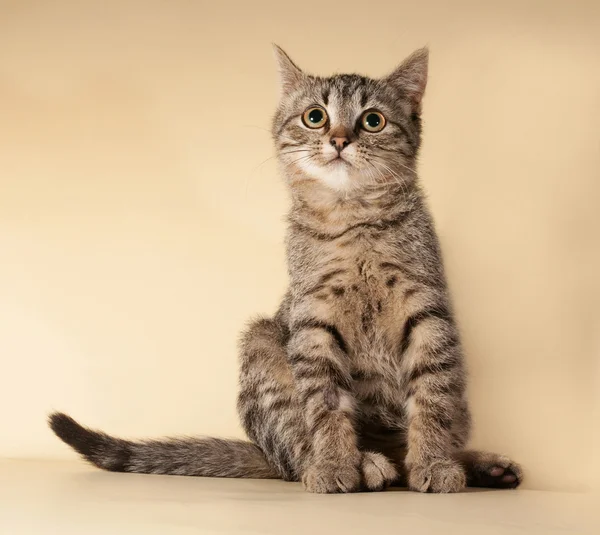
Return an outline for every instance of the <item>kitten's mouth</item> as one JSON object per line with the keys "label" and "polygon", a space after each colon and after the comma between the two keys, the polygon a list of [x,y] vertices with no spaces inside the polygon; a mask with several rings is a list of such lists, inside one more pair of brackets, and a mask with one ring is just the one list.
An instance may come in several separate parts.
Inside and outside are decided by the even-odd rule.
{"label": "kitten's mouth", "polygon": [[338,154],[329,160],[326,164],[327,166],[332,165],[336,166],[343,165],[347,165],[351,167],[352,165],[349,161],[343,158],[341,154]]}

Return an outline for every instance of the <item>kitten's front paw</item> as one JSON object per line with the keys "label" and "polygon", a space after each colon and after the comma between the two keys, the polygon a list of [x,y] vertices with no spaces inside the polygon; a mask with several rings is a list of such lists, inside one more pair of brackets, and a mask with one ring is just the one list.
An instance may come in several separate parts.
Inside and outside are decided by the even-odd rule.
{"label": "kitten's front paw", "polygon": [[408,483],[410,489],[421,492],[444,493],[451,493],[458,492],[464,489],[466,485],[466,474],[461,464],[456,461],[448,459],[437,460],[425,466],[419,465],[414,465],[409,468]]}
{"label": "kitten's front paw", "polygon": [[361,479],[360,467],[352,462],[328,462],[317,464],[308,468],[302,478],[305,490],[309,492],[324,494],[337,493],[347,493],[359,491]]}
{"label": "kitten's front paw", "polygon": [[363,486],[365,490],[374,491],[380,491],[389,486],[397,477],[397,471],[389,460],[383,455],[379,453],[369,452],[364,452],[361,464],[361,469],[363,481]]}

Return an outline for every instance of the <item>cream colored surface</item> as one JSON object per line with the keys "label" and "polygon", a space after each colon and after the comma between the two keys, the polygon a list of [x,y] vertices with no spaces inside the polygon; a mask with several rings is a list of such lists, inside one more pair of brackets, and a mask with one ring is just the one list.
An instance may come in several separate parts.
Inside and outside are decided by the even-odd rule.
{"label": "cream colored surface", "polygon": [[[525,465],[529,489],[586,490],[600,482],[598,458],[600,428],[599,367],[599,240],[600,8],[597,1],[567,1],[309,2],[206,2],[112,1],[1,2],[0,7],[0,352],[2,358],[0,457],[75,457],[45,427],[46,412],[63,409],[87,424],[130,436],[190,433],[241,436],[235,413],[237,335],[252,314],[273,312],[286,284],[283,245],[286,192],[276,173],[268,131],[277,93],[270,41],[280,43],[305,68],[317,73],[354,70],[380,76],[421,44],[431,46],[431,78],[425,102],[425,130],[421,172],[438,225],[471,371],[471,396],[475,417],[474,445],[508,453]],[[257,488],[255,513],[282,488],[281,504],[302,520],[309,505],[335,503],[351,512],[357,500],[378,500],[375,496],[320,501],[286,485],[248,483],[175,481],[71,472],[49,476],[41,493],[65,492],[57,507],[82,488],[99,496],[80,499],[77,516],[125,492],[131,501],[112,506],[139,518],[146,516],[138,502],[158,491],[170,516],[186,510],[185,489],[196,489],[204,511],[211,511],[210,489],[219,489],[231,503]],[[449,508],[472,498],[508,524],[502,508],[540,505],[537,494],[481,494],[444,499]],[[391,512],[409,499],[424,515],[436,498],[389,494],[383,499]],[[486,519],[474,506],[472,527]],[[171,484],[183,501],[168,498]],[[224,503],[227,522],[235,522]]]}
{"label": "cream colored surface", "polygon": [[13,462],[0,463],[6,484],[0,485],[0,532],[11,535],[56,534],[114,535],[195,534],[267,535],[324,534],[408,533],[415,535],[438,533],[462,535],[555,534],[597,535],[600,531],[600,518],[597,513],[598,495],[535,491],[486,491],[452,495],[424,495],[398,490],[384,493],[324,496],[304,493],[299,484],[274,481],[208,479],[104,473],[70,462]]}

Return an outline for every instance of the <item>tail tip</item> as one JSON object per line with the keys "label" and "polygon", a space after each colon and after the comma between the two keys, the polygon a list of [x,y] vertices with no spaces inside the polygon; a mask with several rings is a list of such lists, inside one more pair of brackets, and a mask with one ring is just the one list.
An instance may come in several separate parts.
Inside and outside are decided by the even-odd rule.
{"label": "tail tip", "polygon": [[72,444],[78,434],[79,436],[83,430],[82,426],[78,424],[75,420],[66,414],[59,412],[53,412],[48,417],[48,423],[53,432],[62,440],[68,444]]}
{"label": "tail tip", "polygon": [[53,412],[48,417],[48,423],[53,432],[64,442],[93,464],[105,470],[120,472],[126,471],[126,467],[130,459],[130,452],[125,441],[119,440],[100,432],[89,429],[81,425],[68,415],[60,412]]}

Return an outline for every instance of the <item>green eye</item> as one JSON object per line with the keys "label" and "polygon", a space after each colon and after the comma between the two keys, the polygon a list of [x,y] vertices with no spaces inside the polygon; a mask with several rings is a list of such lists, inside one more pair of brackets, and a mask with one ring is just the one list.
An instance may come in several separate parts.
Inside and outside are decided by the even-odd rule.
{"label": "green eye", "polygon": [[315,129],[320,128],[326,123],[327,119],[327,115],[324,109],[319,107],[312,107],[307,109],[304,113],[302,117],[304,124],[309,128]]}
{"label": "green eye", "polygon": [[383,129],[386,123],[385,118],[382,113],[374,110],[371,110],[364,113],[361,120],[361,125],[364,130],[374,133],[379,132]]}

